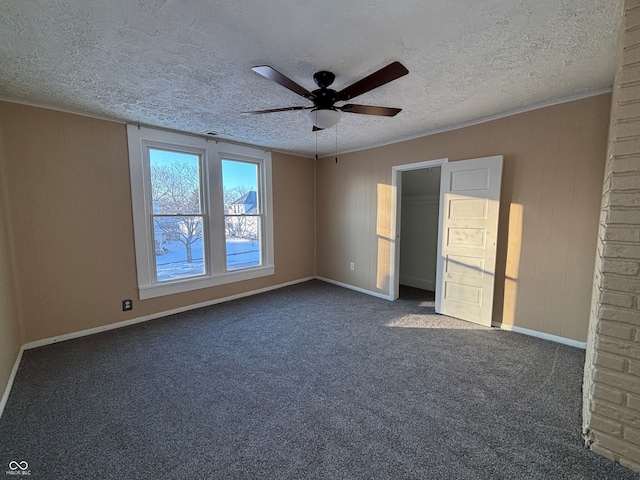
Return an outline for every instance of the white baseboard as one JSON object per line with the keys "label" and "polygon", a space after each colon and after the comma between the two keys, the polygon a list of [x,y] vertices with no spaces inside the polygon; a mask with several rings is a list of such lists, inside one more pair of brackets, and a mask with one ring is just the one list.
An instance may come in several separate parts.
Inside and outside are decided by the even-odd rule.
{"label": "white baseboard", "polygon": [[9,378],[6,385],[2,398],[0,400],[0,418],[1,418],[9,396],[14,381],[23,355],[24,347],[21,347],[18,352],[14,365]]}
{"label": "white baseboard", "polygon": [[[537,331],[511,325],[493,322],[492,326],[505,330],[523,334],[547,340],[582,349],[586,349],[586,342],[581,342],[568,338]],[[370,295],[384,299],[393,301],[394,300],[391,296],[371,291],[330,279],[319,276],[316,276],[317,279],[346,288]]]}
{"label": "white baseboard", "polygon": [[316,277],[312,276],[276,285],[208,301],[177,308],[127,320],[89,329],[79,331],[26,343],[22,348],[26,350],[86,336],[132,325],[167,316],[212,305],[234,300],[282,288],[315,279]]}
{"label": "white baseboard", "polygon": [[319,276],[316,276],[315,278],[322,281],[343,287],[349,289],[380,298],[387,300],[393,300],[390,295],[380,293],[358,287],[348,284],[344,283],[334,280]]}
{"label": "white baseboard", "polygon": [[[0,418],[5,407],[23,355],[24,350],[52,344],[114,329],[120,328],[179,313],[254,295],[278,289],[316,279],[369,295],[387,300],[394,300],[390,296],[319,276],[312,276],[280,284],[209,301],[177,308],[98,327],[26,343],[20,348],[15,362],[0,402]],[[586,349],[586,343],[558,336],[506,324],[494,323],[494,327],[540,338],[579,348]]]}
{"label": "white baseboard", "polygon": [[511,325],[493,322],[492,326],[505,330],[532,336],[543,339],[552,341],[581,349],[586,349],[586,342],[581,342],[568,338],[537,331]]}
{"label": "white baseboard", "polygon": [[24,344],[20,349],[0,402],[0,417],[1,417],[8,399],[18,369],[23,355],[24,350],[35,348],[106,331],[124,327],[175,314],[237,299],[254,295],[308,281],[315,279],[315,276],[304,278],[280,284],[209,301],[160,312],[115,323],[62,335],[43,339]]}

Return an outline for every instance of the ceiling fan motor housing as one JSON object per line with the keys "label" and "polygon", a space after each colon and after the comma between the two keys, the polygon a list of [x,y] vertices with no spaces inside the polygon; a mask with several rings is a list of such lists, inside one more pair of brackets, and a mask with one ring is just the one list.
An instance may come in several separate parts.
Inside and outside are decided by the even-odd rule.
{"label": "ceiling fan motor housing", "polygon": [[321,88],[325,88],[329,86],[333,83],[335,79],[335,75],[331,72],[327,71],[318,71],[313,76],[314,82]]}
{"label": "ceiling fan motor housing", "polygon": [[326,88],[334,82],[335,76],[332,72],[326,71],[320,71],[313,74],[314,81],[320,88],[312,92],[315,108],[320,109],[333,109],[336,101],[338,101],[338,95],[335,90]]}
{"label": "ceiling fan motor housing", "polygon": [[321,109],[330,109],[334,108],[334,103],[338,100],[338,96],[336,91],[331,89],[324,88],[320,88],[312,92],[314,96],[313,100],[316,108]]}

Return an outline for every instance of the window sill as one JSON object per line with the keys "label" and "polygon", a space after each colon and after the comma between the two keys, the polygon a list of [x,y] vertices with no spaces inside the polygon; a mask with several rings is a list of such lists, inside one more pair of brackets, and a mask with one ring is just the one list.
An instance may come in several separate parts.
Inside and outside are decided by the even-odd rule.
{"label": "window sill", "polygon": [[139,299],[142,300],[191,291],[231,283],[262,277],[274,274],[276,268],[272,265],[255,268],[233,272],[225,273],[220,275],[195,278],[159,284],[139,286]]}

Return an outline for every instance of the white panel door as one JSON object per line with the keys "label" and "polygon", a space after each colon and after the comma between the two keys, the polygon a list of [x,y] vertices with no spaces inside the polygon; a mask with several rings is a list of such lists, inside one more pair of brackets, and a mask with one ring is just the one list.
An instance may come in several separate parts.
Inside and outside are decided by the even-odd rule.
{"label": "white panel door", "polygon": [[439,231],[436,288],[436,312],[465,320],[490,326],[492,315],[500,191],[503,156],[495,156],[469,160],[449,162],[442,165],[440,198]]}

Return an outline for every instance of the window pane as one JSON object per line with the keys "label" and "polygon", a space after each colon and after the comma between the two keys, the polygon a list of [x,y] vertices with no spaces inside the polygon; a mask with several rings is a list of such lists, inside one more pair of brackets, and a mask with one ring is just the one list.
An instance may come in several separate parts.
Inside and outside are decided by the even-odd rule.
{"label": "window pane", "polygon": [[223,190],[225,214],[255,214],[260,213],[258,182],[258,165],[253,163],[227,160],[222,160]]}
{"label": "window pane", "polygon": [[223,193],[224,197],[226,250],[227,270],[232,270],[260,266],[262,262],[260,233],[261,229],[259,184],[258,165],[254,163],[228,160],[222,160]]}
{"label": "window pane", "polygon": [[200,163],[198,155],[150,148],[149,152],[153,208],[153,214],[201,214],[200,197]]}
{"label": "window pane", "polygon": [[154,237],[157,281],[166,281],[205,274],[205,267],[203,251],[202,216],[173,216],[171,217],[154,217]]}
{"label": "window pane", "polygon": [[256,216],[225,216],[226,231],[225,234],[226,247],[227,270],[233,270],[258,266],[262,264],[260,230],[260,217]]}

